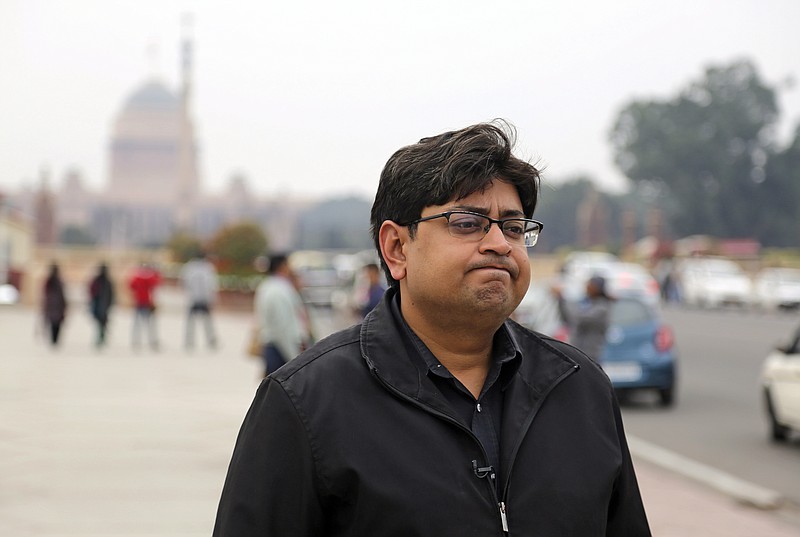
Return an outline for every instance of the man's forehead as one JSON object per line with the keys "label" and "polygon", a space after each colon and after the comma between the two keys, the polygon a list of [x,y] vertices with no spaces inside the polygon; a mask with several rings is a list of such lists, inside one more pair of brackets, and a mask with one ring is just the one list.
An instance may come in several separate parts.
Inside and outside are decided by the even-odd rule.
{"label": "man's forehead", "polygon": [[[469,210],[474,212],[485,213],[491,212],[497,206],[501,214],[510,213],[523,214],[522,203],[517,189],[512,185],[503,181],[493,181],[484,188],[477,190],[463,197],[455,197],[450,200],[441,206],[427,206],[437,208],[446,207],[450,209]],[[495,184],[499,184],[500,195],[492,188]]]}

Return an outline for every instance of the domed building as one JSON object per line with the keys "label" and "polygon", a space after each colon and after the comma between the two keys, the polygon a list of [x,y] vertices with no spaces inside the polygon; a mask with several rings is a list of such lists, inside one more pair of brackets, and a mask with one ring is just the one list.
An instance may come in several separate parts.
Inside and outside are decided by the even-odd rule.
{"label": "domed building", "polygon": [[153,80],[143,85],[129,97],[114,124],[110,146],[109,195],[112,200],[139,203],[173,204],[177,200],[185,200],[197,187],[197,178],[194,164],[196,156],[193,130],[181,98],[174,94],[161,82]]}
{"label": "domed building", "polygon": [[103,209],[95,216],[105,236],[100,238],[102,242],[122,245],[139,244],[152,244],[161,242],[177,230],[193,228],[195,209],[200,187],[197,170],[197,148],[193,123],[189,111],[191,83],[191,43],[185,40],[183,48],[183,78],[180,93],[173,92],[162,82],[155,78],[146,82],[128,97],[114,122],[109,147],[109,181]]}

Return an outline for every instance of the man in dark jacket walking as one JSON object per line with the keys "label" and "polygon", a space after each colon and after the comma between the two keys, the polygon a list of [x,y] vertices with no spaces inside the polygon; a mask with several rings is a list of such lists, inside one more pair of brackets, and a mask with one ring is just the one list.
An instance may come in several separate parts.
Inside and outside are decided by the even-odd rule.
{"label": "man in dark jacket walking", "polygon": [[98,348],[104,346],[106,342],[106,334],[110,311],[114,303],[115,298],[114,293],[114,286],[108,274],[108,268],[105,263],[101,263],[98,268],[98,272],[91,280],[89,286],[89,296],[90,312],[97,325],[97,335],[95,343]]}
{"label": "man in dark jacket walking", "polygon": [[535,167],[512,156],[513,129],[498,121],[431,137],[395,152],[383,170],[371,216],[372,233],[390,287],[379,305],[360,324],[324,339],[263,381],[239,434],[217,514],[214,536],[489,536],[588,536],[641,537],[650,535],[613,389],[598,366],[576,348],[530,331],[508,319],[525,294],[530,280],[528,249],[536,243],[543,224],[531,219],[537,200],[539,174]]}

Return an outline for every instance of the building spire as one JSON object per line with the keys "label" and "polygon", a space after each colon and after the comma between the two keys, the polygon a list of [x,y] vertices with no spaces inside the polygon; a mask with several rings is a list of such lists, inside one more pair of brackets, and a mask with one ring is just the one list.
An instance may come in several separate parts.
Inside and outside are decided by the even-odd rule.
{"label": "building spire", "polygon": [[192,121],[190,112],[191,106],[193,55],[192,31],[193,27],[193,15],[189,13],[184,13],[181,18],[182,33],[181,54],[181,74],[182,78],[181,99],[180,142],[180,153],[178,183],[178,210],[176,216],[177,228],[186,230],[192,228],[193,219],[198,190],[197,157]]}
{"label": "building spire", "polygon": [[192,37],[194,18],[191,13],[184,13],[181,18],[182,34],[181,61],[182,89],[182,94],[183,106],[188,110],[191,95],[193,59],[193,46]]}

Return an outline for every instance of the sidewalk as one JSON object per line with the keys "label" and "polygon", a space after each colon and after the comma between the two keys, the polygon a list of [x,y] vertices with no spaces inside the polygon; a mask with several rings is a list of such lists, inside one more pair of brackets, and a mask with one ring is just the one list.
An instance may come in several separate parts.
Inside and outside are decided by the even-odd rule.
{"label": "sidewalk", "polygon": [[[201,337],[194,352],[183,351],[183,312],[178,300],[171,300],[158,312],[162,346],[159,353],[129,349],[130,313],[122,308],[113,312],[109,347],[99,352],[92,347],[93,329],[84,308],[75,303],[70,311],[61,348],[52,350],[34,335],[34,311],[20,307],[0,307],[0,535],[19,537],[190,537],[210,536],[219,495],[236,435],[260,378],[261,364],[246,357],[243,352],[250,324],[249,315],[227,313],[214,316],[222,347],[215,352],[206,349]],[[742,505],[723,495],[644,460],[636,459],[636,469],[655,537],[800,537],[800,522],[779,511],[765,511]]]}

